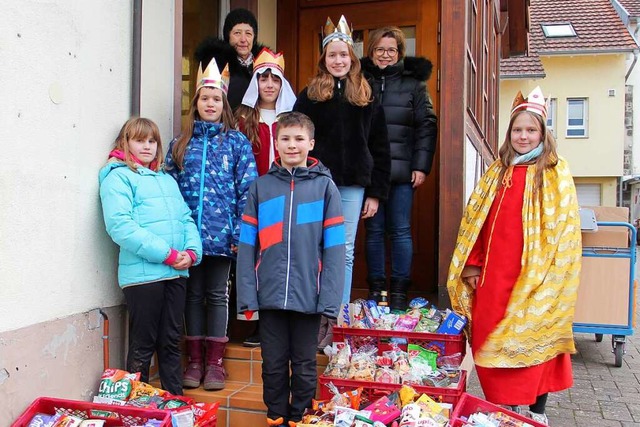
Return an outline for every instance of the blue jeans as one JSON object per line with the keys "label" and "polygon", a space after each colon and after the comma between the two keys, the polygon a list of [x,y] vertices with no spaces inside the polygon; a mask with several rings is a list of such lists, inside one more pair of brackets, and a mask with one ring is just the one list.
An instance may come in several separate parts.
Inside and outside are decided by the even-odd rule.
{"label": "blue jeans", "polygon": [[396,184],[391,186],[388,201],[380,204],[376,216],[365,220],[366,234],[366,255],[369,279],[386,279],[385,262],[385,235],[388,235],[391,246],[391,279],[410,279],[412,257],[413,253],[411,229],[411,216],[414,191],[411,184]]}
{"label": "blue jeans", "polygon": [[359,186],[342,186],[337,188],[341,195],[341,199],[345,230],[345,279],[342,303],[346,303],[350,302],[350,297],[352,281],[352,275],[354,255],[354,249],[357,229],[362,210],[364,197],[364,188]]}

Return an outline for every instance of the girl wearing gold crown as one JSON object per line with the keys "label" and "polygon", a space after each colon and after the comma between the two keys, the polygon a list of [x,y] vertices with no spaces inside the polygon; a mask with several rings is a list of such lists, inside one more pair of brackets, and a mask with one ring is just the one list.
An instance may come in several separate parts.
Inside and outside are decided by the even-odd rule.
{"label": "girl wearing gold crown", "polygon": [[[371,87],[361,72],[360,62],[353,49],[352,32],[343,15],[336,28],[329,17],[325,26],[322,53],[319,60],[317,73],[306,88],[300,93],[294,109],[310,116],[316,128],[314,156],[330,169],[333,178],[341,193],[346,237],[346,272],[342,303],[348,303],[350,299],[355,238],[359,219],[372,217],[377,211],[379,202],[386,200],[389,188],[390,160],[389,145],[383,109],[373,99]],[[330,342],[331,337],[329,333],[322,344]]]}
{"label": "girl wearing gold crown", "polygon": [[187,290],[185,313],[187,335],[186,340],[189,363],[184,375],[184,387],[198,387],[203,380],[205,390],[216,390],[224,388],[225,374],[222,362],[227,339],[229,292],[228,281],[239,238],[239,220],[245,207],[249,186],[257,175],[250,143],[243,134],[234,129],[235,121],[226,96],[228,80],[228,68],[220,73],[213,59],[203,73],[201,64],[198,74],[196,94],[191,103],[189,118],[182,132],[170,145],[166,159],[167,168],[176,180],[185,199],[191,210],[202,240],[204,257],[200,265],[191,269]]}
{"label": "girl wearing gold crown", "polygon": [[487,400],[507,406],[529,405],[527,413],[532,419],[546,424],[545,407],[548,393],[563,390],[573,386],[570,354],[575,352],[572,326],[581,262],[581,237],[576,189],[566,161],[557,155],[555,140],[546,127],[546,105],[540,89],[536,88],[525,100],[519,92],[515,99],[505,140],[499,151],[499,157],[483,176],[472,194],[465,210],[450,267],[447,285],[454,310],[469,318],[469,337],[480,382]]}

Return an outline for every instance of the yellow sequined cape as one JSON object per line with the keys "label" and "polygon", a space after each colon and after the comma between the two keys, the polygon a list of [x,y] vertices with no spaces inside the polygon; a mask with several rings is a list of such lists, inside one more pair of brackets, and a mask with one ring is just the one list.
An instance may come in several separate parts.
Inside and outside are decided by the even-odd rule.
{"label": "yellow sequined cape", "polygon": [[[581,263],[581,234],[576,189],[566,161],[560,158],[556,167],[544,171],[541,195],[533,195],[535,165],[527,168],[522,214],[524,245],[522,255],[522,270],[514,286],[504,317],[479,350],[474,348],[474,360],[478,366],[508,368],[533,366],[547,361],[562,353],[575,353],[572,327]],[[471,196],[464,213],[450,266],[447,285],[453,309],[469,319],[467,333],[471,331],[471,313],[474,290],[461,280],[460,275],[470,253],[480,233],[498,189],[502,165],[497,159],[483,176]]]}

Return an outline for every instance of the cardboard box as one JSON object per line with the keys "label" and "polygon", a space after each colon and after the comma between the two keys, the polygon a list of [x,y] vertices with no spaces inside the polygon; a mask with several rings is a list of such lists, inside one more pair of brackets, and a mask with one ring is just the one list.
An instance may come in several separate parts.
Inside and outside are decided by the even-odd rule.
{"label": "cardboard box", "polygon": [[[583,247],[597,247],[620,248],[629,248],[629,230],[625,227],[599,226],[597,232],[582,232],[582,243]],[[583,207],[594,210],[597,221],[620,222],[629,223],[629,209],[625,207],[616,207],[596,206],[594,207]]]}

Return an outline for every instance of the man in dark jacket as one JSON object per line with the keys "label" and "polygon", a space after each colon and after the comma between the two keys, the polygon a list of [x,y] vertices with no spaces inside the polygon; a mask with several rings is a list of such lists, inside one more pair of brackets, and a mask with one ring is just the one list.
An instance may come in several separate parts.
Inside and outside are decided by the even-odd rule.
{"label": "man in dark jacket", "polygon": [[411,221],[413,194],[416,188],[424,183],[431,170],[437,139],[437,118],[425,84],[432,71],[432,64],[428,59],[419,57],[405,57],[406,42],[402,31],[396,27],[384,27],[371,33],[366,57],[361,60],[363,71],[372,88],[375,98],[383,106],[390,144],[391,160],[391,185],[387,202],[381,204],[375,216],[365,221],[366,231],[366,250],[368,269],[369,299],[379,300],[381,291],[386,290],[385,235],[389,237],[391,249],[390,306],[392,310],[405,310],[407,303],[407,291],[409,287],[413,252],[412,248]]}
{"label": "man in dark jacket", "polygon": [[238,8],[230,11],[225,20],[223,28],[223,40],[213,37],[206,38],[196,47],[195,58],[198,63],[208,64],[213,57],[221,71],[228,64],[229,65],[230,79],[227,97],[231,107],[235,109],[241,102],[251,79],[253,70],[253,60],[264,46],[257,43],[258,25],[255,16],[247,9]]}

